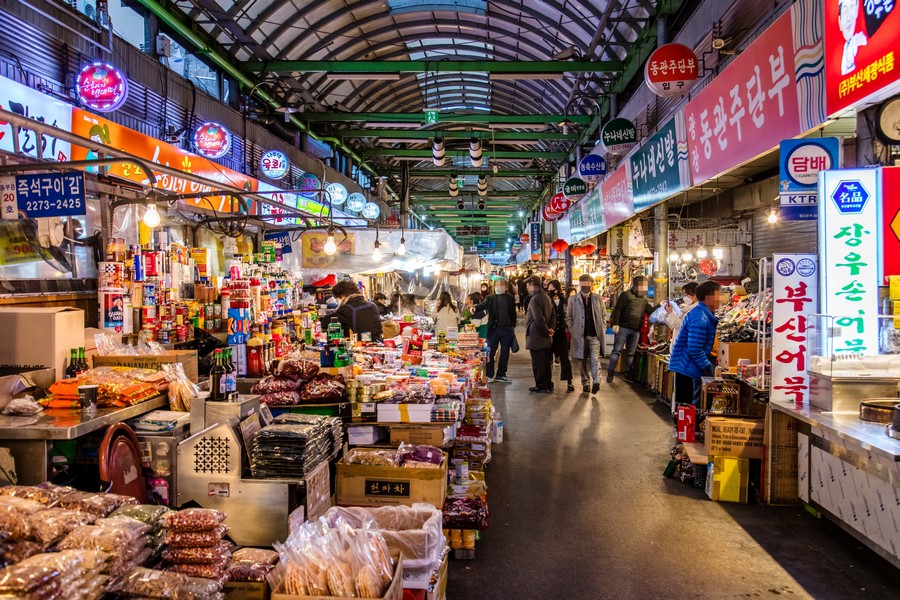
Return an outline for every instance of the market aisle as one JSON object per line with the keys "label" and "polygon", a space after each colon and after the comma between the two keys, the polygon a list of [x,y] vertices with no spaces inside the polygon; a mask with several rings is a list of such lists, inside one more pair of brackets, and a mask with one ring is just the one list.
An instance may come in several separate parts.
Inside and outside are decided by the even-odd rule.
{"label": "market aisle", "polygon": [[798,508],[726,505],[707,501],[701,491],[661,476],[672,440],[665,409],[621,380],[603,388],[596,398],[583,394],[534,395],[526,390],[533,383],[526,351],[513,357],[510,374],[515,384],[491,384],[506,427],[504,443],[494,446],[494,459],[488,468],[490,527],[476,547],[475,561],[452,561],[448,595],[449,600],[585,598],[749,598],[787,596],[793,598],[896,598],[900,580],[897,571],[826,521],[817,521]]}

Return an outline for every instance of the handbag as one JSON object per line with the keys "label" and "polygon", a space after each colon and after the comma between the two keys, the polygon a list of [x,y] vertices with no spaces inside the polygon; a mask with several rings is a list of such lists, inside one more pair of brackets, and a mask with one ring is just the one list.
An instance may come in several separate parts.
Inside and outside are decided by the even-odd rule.
{"label": "handbag", "polygon": [[517,336],[514,335],[511,346],[511,351],[514,353],[518,353],[520,349],[519,342],[518,344]]}

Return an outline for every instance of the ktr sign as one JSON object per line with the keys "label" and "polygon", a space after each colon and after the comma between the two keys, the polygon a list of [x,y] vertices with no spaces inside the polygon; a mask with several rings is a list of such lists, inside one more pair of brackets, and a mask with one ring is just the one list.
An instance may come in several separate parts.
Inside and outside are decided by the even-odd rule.
{"label": "ktr sign", "polygon": [[831,196],[838,210],[842,214],[861,214],[870,196],[869,193],[858,180],[848,180],[839,182]]}

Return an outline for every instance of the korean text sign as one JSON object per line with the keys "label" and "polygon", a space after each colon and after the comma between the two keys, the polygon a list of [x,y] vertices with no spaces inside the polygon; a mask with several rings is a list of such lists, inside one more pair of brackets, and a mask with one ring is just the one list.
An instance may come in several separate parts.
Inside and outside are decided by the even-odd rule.
{"label": "korean text sign", "polygon": [[690,174],[683,114],[680,110],[636,151],[632,153],[627,162],[635,212],[640,212],[690,186]]}
{"label": "korean text sign", "polygon": [[23,213],[29,218],[76,216],[86,214],[84,172],[66,172],[64,173],[46,173],[22,175],[16,175],[16,199],[19,213]]}
{"label": "korean text sign", "polygon": [[881,282],[887,285],[887,277],[894,275],[900,275],[900,167],[885,167],[880,169],[882,175],[881,190],[883,195],[882,204],[882,217],[880,254],[883,258]]}
{"label": "korean text sign", "polygon": [[816,50],[816,41],[807,47],[795,47],[795,28],[799,30],[797,39],[802,39],[804,24],[802,10],[813,2],[800,1],[779,18],[765,31],[684,108],[690,156],[691,171],[694,183],[709,180],[774,148],[783,139],[797,136],[821,121],[821,112],[806,102],[816,94],[807,94],[809,81],[800,81],[799,77],[810,79],[819,75],[805,72],[807,55],[812,56]]}
{"label": "korean text sign", "polygon": [[874,354],[878,352],[877,320],[879,301],[879,259],[878,244],[880,200],[879,169],[827,170],[819,175],[819,229],[821,312],[835,318],[831,347],[824,349],[833,354],[851,353]]}
{"label": "korean text sign", "polygon": [[840,139],[831,137],[784,140],[780,143],[780,218],[787,220],[808,220],[815,219],[817,215],[817,191],[819,172],[840,167]]}
{"label": "korean text sign", "polygon": [[[70,104],[57,100],[7,78],[0,77],[0,109],[8,111],[67,131],[71,131],[72,113],[73,109]],[[71,145],[67,142],[46,136],[42,136],[40,158],[59,161],[71,160]],[[21,129],[18,134],[18,144],[20,151],[26,155],[34,158],[38,158],[37,139],[32,131]],[[15,135],[13,127],[7,122],[0,121],[0,151],[15,152]]]}
{"label": "korean text sign", "polygon": [[[575,205],[574,210],[576,213],[581,208],[581,220],[584,228],[580,230],[583,237],[579,241],[598,235],[607,229],[602,196],[602,185],[597,185],[579,204]],[[574,220],[573,222],[573,239],[575,231]]]}
{"label": "korean text sign", "polygon": [[606,228],[611,227],[629,218],[634,212],[629,187],[629,181],[625,165],[621,165],[606,178],[601,184],[601,197]]}
{"label": "korean text sign", "polygon": [[772,356],[771,399],[775,401],[793,401],[799,404],[808,401],[809,383],[807,373],[806,356],[809,348],[810,330],[814,325],[810,315],[817,313],[818,295],[818,267],[816,255],[796,254],[775,254],[773,258],[774,276],[773,281],[772,336]]}
{"label": "korean text sign", "polygon": [[895,82],[900,78],[900,67],[896,63],[898,52],[897,38],[900,33],[900,11],[897,0],[825,0],[824,18],[826,89],[827,112],[831,115],[862,101],[869,96]]}

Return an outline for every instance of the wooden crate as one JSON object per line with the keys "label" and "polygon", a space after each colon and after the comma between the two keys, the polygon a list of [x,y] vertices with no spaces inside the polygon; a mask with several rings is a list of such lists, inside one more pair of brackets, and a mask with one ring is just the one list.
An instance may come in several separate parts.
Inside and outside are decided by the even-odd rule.
{"label": "wooden crate", "polygon": [[762,482],[763,496],[766,504],[787,505],[799,503],[798,478],[798,433],[799,421],[780,411],[773,411],[770,406],[767,411],[765,432],[766,444],[763,466]]}

